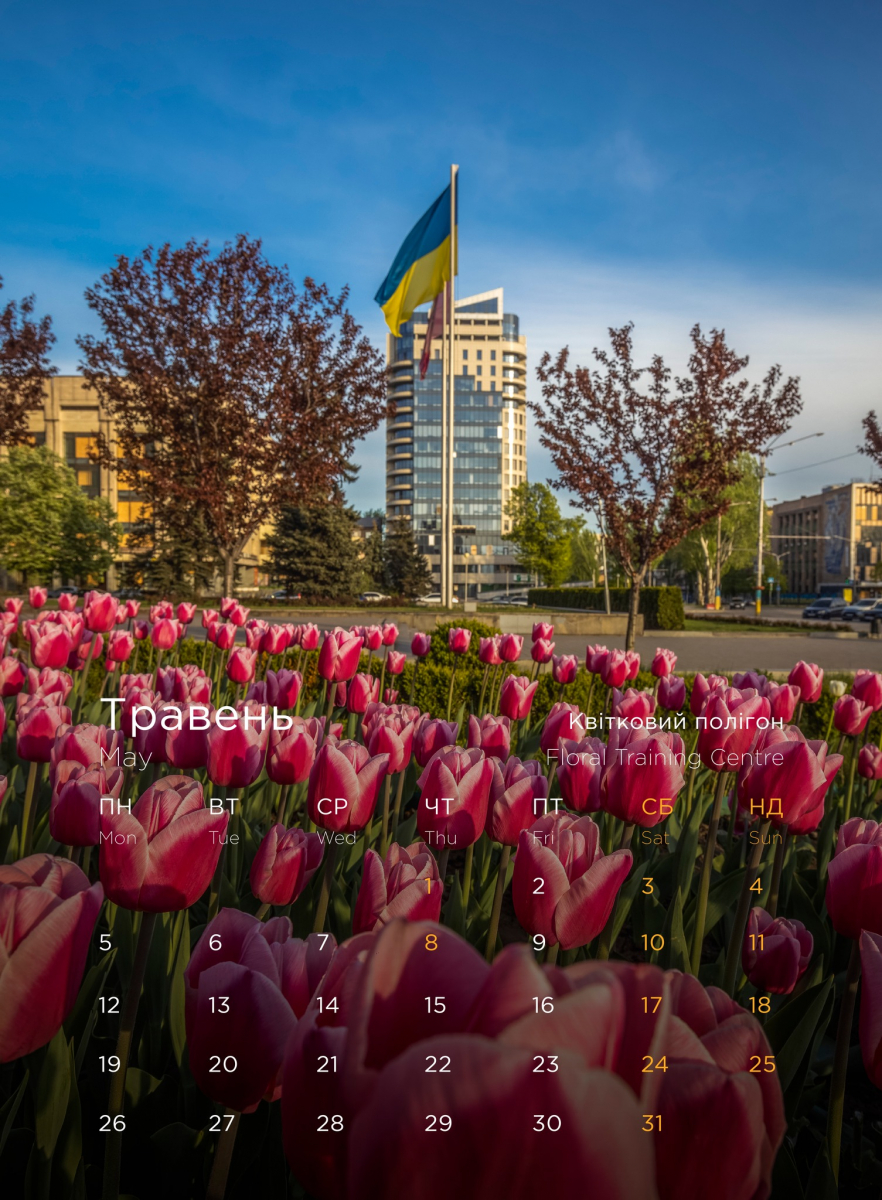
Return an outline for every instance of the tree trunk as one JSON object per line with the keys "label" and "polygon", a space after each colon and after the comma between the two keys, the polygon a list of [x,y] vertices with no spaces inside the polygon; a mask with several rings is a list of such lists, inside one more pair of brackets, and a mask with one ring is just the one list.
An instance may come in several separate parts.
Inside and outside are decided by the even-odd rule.
{"label": "tree trunk", "polygon": [[224,573],[223,596],[232,598],[233,590],[234,571],[235,563],[234,558],[232,554],[225,551],[222,555],[224,567]]}
{"label": "tree trunk", "polygon": [[641,572],[640,575],[631,576],[625,650],[634,650],[636,642],[640,593],[645,573]]}

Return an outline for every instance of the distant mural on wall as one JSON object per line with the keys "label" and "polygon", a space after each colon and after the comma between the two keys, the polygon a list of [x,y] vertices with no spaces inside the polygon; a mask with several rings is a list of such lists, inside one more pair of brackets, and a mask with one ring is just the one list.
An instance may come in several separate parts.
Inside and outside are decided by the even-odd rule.
{"label": "distant mural on wall", "polygon": [[824,570],[827,575],[845,575],[848,568],[848,543],[850,520],[850,491],[844,491],[831,494],[826,497],[824,504],[825,519],[824,528],[826,539],[824,546]]}

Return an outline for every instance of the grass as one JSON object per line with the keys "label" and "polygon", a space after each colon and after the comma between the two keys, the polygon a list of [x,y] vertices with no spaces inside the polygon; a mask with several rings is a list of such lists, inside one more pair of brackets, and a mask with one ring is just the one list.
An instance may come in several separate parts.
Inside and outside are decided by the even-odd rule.
{"label": "grass", "polygon": [[729,621],[722,618],[712,620],[691,618],[687,616],[684,622],[684,630],[711,634],[717,632],[736,632],[770,634],[785,632],[798,632],[806,634],[810,631],[801,625],[779,622],[774,624],[768,623],[756,623]]}

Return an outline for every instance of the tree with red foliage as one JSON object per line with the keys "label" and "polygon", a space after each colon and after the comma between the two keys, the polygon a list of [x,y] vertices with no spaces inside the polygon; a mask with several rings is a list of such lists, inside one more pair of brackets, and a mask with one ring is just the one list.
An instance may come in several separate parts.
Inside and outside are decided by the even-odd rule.
{"label": "tree with red foliage", "polygon": [[154,522],[170,527],[198,516],[223,565],[225,595],[233,590],[235,565],[251,535],[286,507],[329,495],[351,468],[348,460],[358,439],[376,427],[386,412],[383,361],[346,308],[348,288],[333,296],[328,287],[307,277],[297,290],[286,268],[269,263],[259,241],[240,235],[214,255],[207,244],[192,240],[182,247],[148,248],[137,258],[122,257],[85,295],[104,327],[101,337],[79,337],[85,377],[115,419],[116,447],[102,442],[100,454],[150,505]]}
{"label": "tree with red foliage", "polygon": [[674,377],[659,354],[652,357],[649,367],[637,368],[633,362],[632,324],[610,331],[612,351],[594,349],[598,368],[570,367],[567,347],[554,358],[546,352],[537,370],[542,386],[542,403],[532,403],[542,437],[560,476],[553,486],[573,492],[580,508],[603,515],[607,539],[631,582],[626,648],[634,648],[641,590],[649,565],[693,531],[729,508],[723,491],[740,480],[739,454],[759,452],[771,439],[784,431],[801,408],[798,378],[783,380],[780,366],[772,366],[759,386],[739,376],[749,363],[727,346],[724,331],[712,330],[706,338],[697,324],[691,331],[692,350],[685,378]]}
{"label": "tree with red foliage", "polygon": [[[55,340],[49,315],[34,319],[35,297],[31,295],[20,302],[10,301],[0,312],[0,445],[9,446],[28,442],[28,413],[42,407],[45,383],[57,370],[49,364],[48,352]],[[4,284],[0,277],[0,290]]]}

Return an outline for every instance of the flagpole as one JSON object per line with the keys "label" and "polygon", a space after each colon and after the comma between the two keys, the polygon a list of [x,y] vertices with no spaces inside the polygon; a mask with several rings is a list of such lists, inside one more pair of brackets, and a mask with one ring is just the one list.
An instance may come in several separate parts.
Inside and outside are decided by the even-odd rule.
{"label": "flagpole", "polygon": [[440,565],[440,594],[442,608],[447,606],[448,573],[446,528],[447,524],[447,483],[446,460],[447,434],[447,405],[448,383],[450,371],[450,360],[448,340],[447,309],[447,293],[445,288],[442,294],[442,363],[443,369],[441,407],[441,481],[439,539]]}
{"label": "flagpole", "polygon": [[442,429],[442,444],[444,448],[443,471],[447,477],[444,535],[447,564],[447,590],[442,599],[447,607],[452,607],[454,590],[454,541],[453,534],[454,512],[454,456],[455,422],[455,277],[457,262],[457,187],[458,165],[451,164],[450,200],[451,207],[450,220],[450,287],[448,339],[449,352],[448,359],[448,399],[447,440],[445,444]]}

